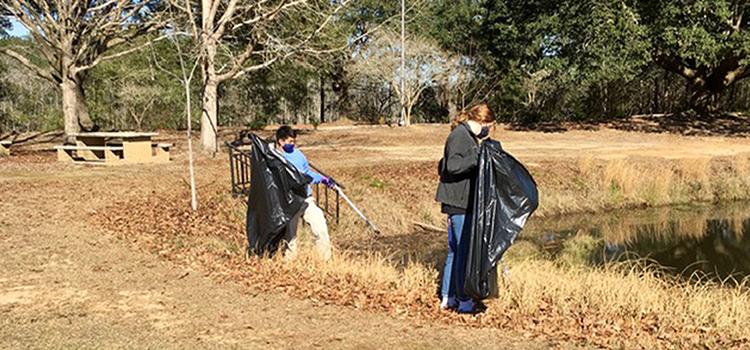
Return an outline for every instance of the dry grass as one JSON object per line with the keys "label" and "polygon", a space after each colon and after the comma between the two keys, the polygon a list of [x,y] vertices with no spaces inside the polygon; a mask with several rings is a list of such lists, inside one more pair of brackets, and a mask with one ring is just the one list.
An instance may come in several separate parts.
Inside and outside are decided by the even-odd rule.
{"label": "dry grass", "polygon": [[[114,233],[164,257],[186,264],[199,265],[218,278],[239,280],[255,288],[282,292],[323,304],[334,304],[389,313],[401,317],[411,317],[476,327],[502,327],[559,340],[571,340],[608,347],[643,348],[667,347],[740,348],[750,346],[750,334],[745,325],[750,324],[750,294],[746,281],[722,286],[710,283],[688,284],[665,276],[662,272],[643,266],[584,267],[578,262],[585,253],[575,251],[582,246],[598,243],[581,234],[566,251],[567,263],[547,261],[532,243],[519,241],[505,258],[510,267],[510,279],[504,280],[500,299],[489,301],[487,312],[476,316],[464,316],[439,311],[437,304],[438,267],[445,254],[445,235],[419,232],[412,227],[415,220],[443,228],[444,219],[433,199],[437,179],[434,160],[404,161],[415,147],[434,143],[435,135],[380,137],[375,130],[355,131],[330,142],[323,136],[311,135],[307,143],[319,148],[307,153],[311,159],[322,159],[319,165],[347,185],[347,193],[385,233],[374,238],[351,213],[343,215],[340,225],[331,228],[333,241],[337,248],[333,262],[321,263],[304,246],[299,258],[291,262],[276,259],[244,258],[244,205],[228,197],[226,184],[201,187],[201,210],[198,215],[188,212],[183,189],[157,193],[133,206],[125,199],[112,205],[101,218]],[[579,153],[563,159],[541,157],[528,164],[539,185],[541,197],[540,217],[556,217],[563,222],[567,213],[750,198],[750,166],[746,155],[721,158],[702,157],[680,158],[583,156]],[[620,243],[635,239],[628,224],[615,220],[604,225],[604,237]],[[202,184],[225,177],[228,172],[223,161],[201,163]],[[695,232],[695,228],[705,224],[707,215],[683,222],[683,228],[656,227],[656,231],[672,234]],[[363,144],[373,145],[383,150],[355,149]],[[315,154],[333,153],[328,160]],[[602,224],[592,215],[590,224]],[[655,217],[653,222],[664,222],[663,218]],[[744,213],[737,213],[737,225]]]}
{"label": "dry grass", "polygon": [[[419,242],[425,234],[400,235],[386,232],[386,237],[374,238],[348,216],[332,233],[339,248],[330,263],[319,262],[310,246],[303,246],[299,258],[288,263],[281,259],[245,258],[242,214],[243,206],[228,198],[221,185],[204,190],[202,215],[191,215],[188,210],[163,203],[172,203],[185,193],[161,194],[149,200],[149,206],[117,205],[107,212],[108,225],[113,232],[165,257],[185,263],[202,265],[219,279],[235,279],[257,288],[283,292],[323,304],[344,305],[360,309],[386,312],[397,316],[430,319],[476,327],[503,327],[560,340],[570,340],[607,347],[647,348],[676,346],[683,347],[736,348],[750,345],[746,326],[750,321],[750,295],[746,283],[722,286],[706,283],[700,285],[688,284],[666,277],[657,270],[639,266],[586,267],[576,263],[575,246],[568,249],[571,263],[553,262],[543,259],[537,248],[528,242],[518,242],[504,260],[510,267],[510,278],[502,280],[501,298],[487,302],[488,311],[476,316],[464,316],[440,311],[437,307],[438,272],[432,259],[440,259],[428,252],[433,246]],[[368,207],[373,214],[374,209],[399,211],[392,206]],[[427,240],[441,242],[438,237],[428,236]],[[131,221],[131,217],[144,217],[142,221]],[[397,219],[390,229],[401,227]],[[439,255],[443,255],[442,244],[438,243]]]}
{"label": "dry grass", "polygon": [[692,337],[701,333],[696,330],[712,331],[729,339],[740,339],[748,335],[745,325],[750,319],[750,296],[745,285],[722,288],[681,284],[667,281],[655,272],[639,268],[623,271],[617,268],[593,269],[565,268],[548,261],[523,260],[512,264],[512,278],[501,298],[492,303],[503,310],[517,309],[526,316],[532,316],[544,309],[559,317],[585,317],[591,325],[599,322],[610,325],[609,331],[626,331],[632,334],[645,333],[652,336]]}
{"label": "dry grass", "polygon": [[750,195],[750,166],[746,155],[729,158],[699,158],[672,160],[652,158],[633,158],[606,160],[587,157],[579,158],[573,166],[556,163],[547,164],[541,169],[530,169],[540,184],[541,205],[537,215],[542,216],[552,216],[576,212],[592,212],[611,209],[647,207],[702,202],[719,202],[748,199]]}
{"label": "dry grass", "polygon": [[[503,288],[499,299],[488,301],[486,313],[473,317],[464,317],[440,312],[435,308],[437,301],[434,295],[436,276],[435,271],[416,264],[401,268],[394,267],[386,258],[341,254],[332,263],[326,264],[317,260],[311,252],[299,260],[282,263],[252,259],[247,263],[251,268],[259,263],[262,267],[254,271],[268,277],[267,270],[282,268],[284,274],[303,276],[311,286],[294,286],[301,289],[336,285],[337,293],[328,302],[391,312],[395,314],[440,319],[450,322],[461,322],[473,326],[509,327],[527,331],[531,329],[550,336],[572,339],[583,339],[605,346],[645,347],[675,345],[683,346],[738,347],[748,344],[748,333],[745,326],[750,319],[750,295],[746,284],[728,286],[686,284],[670,280],[657,271],[635,266],[617,266],[595,269],[561,265],[548,261],[518,257],[510,259],[510,277],[501,281]],[[336,280],[359,281],[350,289]],[[359,290],[365,284],[368,291]]]}

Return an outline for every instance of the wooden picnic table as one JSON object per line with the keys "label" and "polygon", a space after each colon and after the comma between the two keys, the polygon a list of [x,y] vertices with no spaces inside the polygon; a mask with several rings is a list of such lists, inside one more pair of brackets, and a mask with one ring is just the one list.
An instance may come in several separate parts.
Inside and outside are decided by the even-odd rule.
{"label": "wooden picnic table", "polygon": [[71,134],[76,140],[76,145],[68,145],[56,146],[59,160],[88,163],[102,163],[106,165],[163,162],[169,162],[169,150],[172,144],[156,143],[151,139],[159,134],[154,132],[84,132]]}

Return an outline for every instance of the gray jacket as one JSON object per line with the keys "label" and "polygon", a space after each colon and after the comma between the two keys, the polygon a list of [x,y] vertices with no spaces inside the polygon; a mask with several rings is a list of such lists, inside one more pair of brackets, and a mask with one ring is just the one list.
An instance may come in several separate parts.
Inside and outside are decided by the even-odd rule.
{"label": "gray jacket", "polygon": [[444,151],[444,155],[439,164],[439,168],[440,182],[437,189],[436,200],[447,206],[464,209],[468,208],[472,181],[476,178],[476,174],[479,157],[479,146],[477,140],[466,123],[460,123],[449,135],[446,141]]}

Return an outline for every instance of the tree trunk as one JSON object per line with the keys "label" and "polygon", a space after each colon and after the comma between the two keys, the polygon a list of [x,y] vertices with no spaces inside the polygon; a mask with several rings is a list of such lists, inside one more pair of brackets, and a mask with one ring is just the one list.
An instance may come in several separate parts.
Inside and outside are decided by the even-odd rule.
{"label": "tree trunk", "polygon": [[62,97],[64,120],[64,132],[68,139],[71,135],[80,132],[81,130],[90,131],[96,129],[89,116],[88,110],[83,89],[78,79],[66,77],[60,84],[62,93]]}
{"label": "tree trunk", "polygon": [[[183,84],[186,100],[185,104],[186,112],[187,138],[190,182],[191,196],[191,207],[193,211],[196,211],[198,207],[197,196],[197,192],[195,180],[195,172],[192,139],[192,107],[190,85],[192,78],[192,74],[190,77],[183,80]],[[186,74],[184,68],[183,69],[183,74]]]}
{"label": "tree trunk", "polygon": [[452,93],[452,91],[449,86],[443,86],[438,90],[440,91],[439,96],[439,100],[441,107],[447,111],[448,115],[448,121],[451,121],[458,113],[458,108],[454,100],[457,96]]}
{"label": "tree trunk", "polygon": [[325,89],[324,80],[324,76],[321,72],[320,77],[320,111],[319,118],[320,124],[326,123],[325,122]]}
{"label": "tree trunk", "polygon": [[82,130],[89,131],[94,131],[99,128],[97,128],[90,118],[82,83],[79,78],[76,78],[76,83],[74,88],[74,92],[76,96],[76,106],[78,118],[78,123]]}
{"label": "tree trunk", "polygon": [[215,155],[218,151],[217,143],[218,119],[218,88],[219,82],[216,76],[215,63],[215,58],[217,50],[217,45],[214,40],[205,36],[204,41],[205,49],[203,61],[203,85],[202,102],[201,127],[201,142],[203,151],[208,154]]}
{"label": "tree trunk", "polygon": [[725,89],[723,82],[714,84],[711,83],[702,78],[696,78],[689,82],[689,99],[690,107],[695,111],[701,114],[710,114],[720,110],[719,102],[721,94]]}
{"label": "tree trunk", "polygon": [[660,95],[659,78],[655,77],[654,79],[653,96],[653,100],[651,113],[654,114],[658,113],[661,109],[660,99]]}
{"label": "tree trunk", "polygon": [[201,142],[203,151],[213,155],[218,152],[217,141],[218,104],[218,82],[210,78],[204,84],[204,88],[202,102],[201,131]]}
{"label": "tree trunk", "polygon": [[411,124],[411,119],[413,104],[409,103],[406,107],[405,105],[405,111],[404,126],[410,126]]}
{"label": "tree trunk", "polygon": [[77,100],[77,95],[75,92],[75,82],[69,79],[64,79],[60,85],[62,93],[63,110],[64,118],[64,132],[67,138],[71,137],[70,135],[80,132],[80,127],[78,121],[78,112],[77,107],[79,104]]}
{"label": "tree trunk", "polygon": [[201,0],[201,36],[200,40],[203,51],[202,64],[202,81],[203,85],[202,98],[202,110],[200,122],[202,150],[206,153],[215,156],[218,150],[217,144],[218,132],[218,86],[220,82],[218,79],[215,64],[218,45],[217,38],[214,34],[216,30],[216,19],[211,16],[213,7],[216,3],[210,0]]}
{"label": "tree trunk", "polygon": [[656,59],[663,68],[679,75],[687,80],[686,89],[686,101],[689,107],[700,114],[711,114],[721,110],[721,96],[727,88],[731,87],[739,81],[748,77],[748,67],[742,66],[740,57],[727,57],[718,64],[712,67],[689,67],[680,63],[679,59],[668,57],[661,57]]}
{"label": "tree trunk", "polygon": [[602,113],[605,118],[606,118],[610,117],[609,113],[609,95],[608,84],[604,83],[601,90],[602,92]]}
{"label": "tree trunk", "polygon": [[736,107],[735,103],[733,102],[737,100],[737,92],[738,88],[737,84],[733,84],[729,89],[729,94],[726,103],[722,103],[721,105],[726,108],[730,109],[730,111],[735,109]]}
{"label": "tree trunk", "polygon": [[713,94],[711,91],[703,89],[699,90],[694,90],[691,95],[690,100],[691,108],[695,111],[703,115],[706,115],[714,113],[720,110],[720,107],[718,102],[720,95]]}

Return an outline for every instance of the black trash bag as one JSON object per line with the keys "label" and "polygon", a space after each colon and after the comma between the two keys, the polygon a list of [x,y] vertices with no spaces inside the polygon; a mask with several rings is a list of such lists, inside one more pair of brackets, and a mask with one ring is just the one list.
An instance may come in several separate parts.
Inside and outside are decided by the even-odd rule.
{"label": "black trash bag", "polygon": [[301,173],[265,141],[251,133],[252,154],[251,159],[251,179],[246,222],[246,229],[248,241],[248,251],[253,254],[273,256],[278,249],[279,245],[283,238],[287,226],[295,215],[306,208],[307,186],[312,179]]}
{"label": "black trash bag", "polygon": [[477,300],[481,300],[497,296],[497,264],[523,228],[528,218],[538,208],[538,194],[536,184],[527,169],[518,161],[503,150],[500,143],[494,140],[487,140],[481,145],[478,169],[478,173],[471,203],[470,220],[467,245],[466,274],[464,284],[464,293]]}

